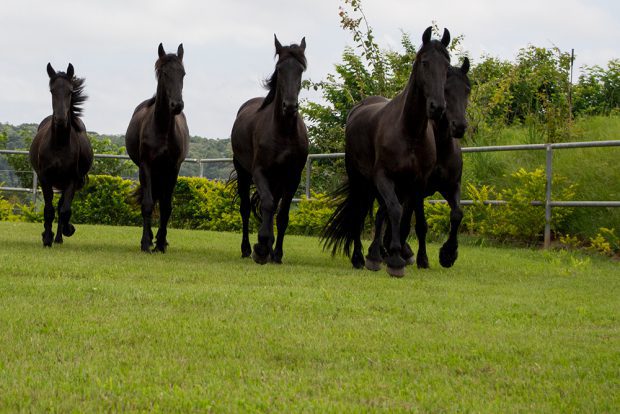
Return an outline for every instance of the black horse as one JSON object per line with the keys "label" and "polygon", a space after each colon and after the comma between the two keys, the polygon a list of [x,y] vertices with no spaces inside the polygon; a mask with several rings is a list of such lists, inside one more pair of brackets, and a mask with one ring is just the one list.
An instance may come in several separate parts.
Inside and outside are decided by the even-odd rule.
{"label": "black horse", "polygon": [[[46,117],[40,124],[36,135],[32,142],[29,153],[30,162],[37,175],[43,194],[45,203],[44,212],[44,231],[42,235],[43,245],[50,248],[53,241],[59,244],[63,242],[63,235],[69,237],[74,234],[75,228],[70,222],[72,201],[77,190],[83,187],[93,162],[93,151],[87,136],[85,127],[80,117],[82,113],[82,104],[87,98],[84,94],[84,79],[75,78],[73,64],[69,64],[66,72],[56,72],[48,62],[47,69],[49,80],[49,86],[52,96],[53,115]],[[62,192],[58,205],[58,225],[55,239],[52,229],[55,212],[53,204],[53,191],[54,187]]]}
{"label": "black horse", "polygon": [[[417,212],[422,207],[428,179],[435,165],[436,157],[434,132],[430,120],[439,120],[445,109],[444,90],[450,57],[447,49],[450,39],[449,31],[445,29],[441,41],[431,40],[432,27],[428,27],[422,37],[423,44],[417,54],[408,83],[403,92],[391,100],[377,96],[366,98],[352,109],[348,116],[346,128],[345,165],[349,181],[338,192],[345,196],[323,230],[324,248],[332,247],[332,255],[342,249],[348,256],[353,243],[352,263],[355,268],[363,268],[365,263],[361,242],[361,234],[365,220],[376,197],[384,204],[389,218],[391,236],[386,261],[389,274],[402,278],[406,263],[401,256],[401,232],[407,234],[410,224],[403,222],[401,231],[402,202],[410,198]],[[382,261],[379,248],[375,257],[371,255],[371,260]]]}
{"label": "black horse", "polygon": [[138,192],[143,220],[143,231],[140,248],[145,252],[151,252],[153,236],[151,228],[154,204],[159,201],[160,221],[154,251],[165,252],[167,247],[167,226],[172,210],[172,198],[180,167],[187,154],[189,146],[189,133],[186,119],[183,113],[184,103],[182,97],[183,80],[185,73],[182,59],[184,52],[182,44],[178,46],[177,54],[167,54],[160,42],[158,49],[158,59],[154,65],[157,78],[157,91],[154,97],[143,102],[136,107],[128,127],[125,139],[127,151],[130,157],[139,168],[140,185]]}
{"label": "black horse", "polygon": [[[308,153],[308,142],[306,126],[298,112],[298,97],[301,87],[302,74],[307,65],[305,55],[306,42],[304,37],[299,45],[282,46],[275,35],[275,52],[278,57],[275,70],[265,84],[269,91],[265,98],[257,97],[246,102],[240,107],[232,129],[231,138],[234,165],[237,177],[237,189],[240,200],[240,212],[243,223],[243,232],[241,248],[242,257],[252,256],[257,263],[263,264],[270,260],[276,263],[281,263],[283,254],[283,241],[289,218],[289,210],[294,195],[298,187]],[[252,251],[249,240],[248,227],[251,208],[261,220],[257,243]],[[277,239],[274,251],[273,247],[274,239],[273,218],[279,203],[279,208],[277,216]],[[250,201],[250,187],[253,182],[257,190]]]}
{"label": "black horse", "polygon": [[[463,162],[459,139],[463,137],[467,127],[466,110],[471,87],[467,74],[470,67],[469,59],[465,58],[461,67],[449,67],[445,88],[446,106],[446,111],[439,121],[434,122],[434,128],[437,158],[435,167],[428,180],[425,196],[429,196],[438,191],[448,203],[451,209],[449,238],[440,249],[439,260],[442,267],[451,267],[457,259],[458,253],[458,231],[463,215],[460,205],[461,179]],[[385,207],[380,205],[375,221],[375,237],[369,249],[369,256],[375,257],[374,251],[381,245],[381,235],[382,227],[385,217]],[[425,226],[417,235],[419,244],[418,255],[418,263],[428,263],[425,245],[426,230]],[[412,264],[414,256],[412,250],[406,241],[408,233],[401,234],[402,250],[401,255],[408,264]],[[411,220],[413,212],[411,203],[405,202],[402,220],[406,222]],[[380,270],[380,263],[367,257],[366,267],[371,270]],[[383,237],[384,243],[388,243],[391,238],[389,228]],[[385,253],[382,246],[382,253]]]}

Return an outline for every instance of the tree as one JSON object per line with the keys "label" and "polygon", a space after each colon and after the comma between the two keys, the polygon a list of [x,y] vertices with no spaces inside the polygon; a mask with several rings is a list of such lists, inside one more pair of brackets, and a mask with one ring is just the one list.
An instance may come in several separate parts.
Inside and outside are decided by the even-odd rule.
{"label": "tree", "polygon": [[606,70],[598,65],[581,67],[583,72],[580,76],[574,91],[574,100],[573,111],[575,115],[608,115],[614,111],[620,110],[620,59],[613,59],[608,62]]}

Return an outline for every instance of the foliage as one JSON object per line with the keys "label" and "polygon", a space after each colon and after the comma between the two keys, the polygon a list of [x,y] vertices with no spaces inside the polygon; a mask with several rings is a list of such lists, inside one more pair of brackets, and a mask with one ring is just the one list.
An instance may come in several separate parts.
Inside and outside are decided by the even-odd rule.
{"label": "foliage", "polygon": [[218,181],[195,177],[179,177],[174,193],[173,210],[171,220],[171,226],[179,228],[224,231],[241,231],[242,225],[239,209],[239,203],[235,196],[236,192],[234,186]]}
{"label": "foliage", "polygon": [[613,59],[608,62],[606,70],[598,65],[582,67],[582,73],[574,90],[573,107],[574,113],[578,115],[608,115],[620,109],[620,59]]}
{"label": "foliage", "polygon": [[[130,160],[125,160],[113,158],[95,158],[90,174],[97,175],[108,175],[126,177],[133,177],[137,176],[137,166]],[[118,146],[108,137],[93,133],[89,133],[88,135],[94,154],[101,154],[126,155],[126,151],[124,146]]]}
{"label": "foliage", "polygon": [[620,253],[620,237],[615,234],[615,229],[601,228],[600,227],[599,232],[596,236],[589,239],[589,245],[588,247],[591,251],[609,256]]}
{"label": "foliage", "polygon": [[291,209],[289,225],[287,233],[303,235],[319,235],[322,229],[329,218],[333,213],[335,207],[332,199],[326,194],[316,193],[312,192],[310,201],[304,196],[298,204],[296,208]]}
{"label": "foliage", "polygon": [[[467,183],[466,192],[474,202],[473,206],[465,210],[464,226],[471,232],[502,241],[509,240],[529,243],[540,240],[545,226],[545,212],[543,207],[532,205],[532,201],[544,201],[546,181],[544,170],[539,169],[529,172],[521,168],[511,175],[514,185],[496,192],[494,188],[484,185],[479,188]],[[553,179],[554,200],[568,201],[574,199],[575,193],[575,184],[569,184],[565,178],[557,175]],[[563,224],[573,211],[569,207],[560,209],[552,209],[552,230],[557,231],[563,230]],[[508,203],[504,206],[495,206],[483,204],[484,200],[503,200]]]}
{"label": "foliage", "polygon": [[81,190],[77,192],[72,205],[72,220],[78,223],[83,223],[115,225],[137,225],[141,223],[140,210],[133,199],[133,192],[135,188],[135,183],[118,177],[106,175],[90,175],[87,185]]}

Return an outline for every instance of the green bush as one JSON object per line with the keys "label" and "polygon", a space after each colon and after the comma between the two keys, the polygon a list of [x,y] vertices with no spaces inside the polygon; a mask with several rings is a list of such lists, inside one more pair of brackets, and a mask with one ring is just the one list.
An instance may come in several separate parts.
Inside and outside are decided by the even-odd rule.
{"label": "green bush", "polygon": [[[174,195],[173,208],[171,226],[179,228],[196,229],[220,231],[241,231],[242,225],[239,209],[239,203],[235,196],[236,192],[234,186],[226,184],[220,181],[214,181],[203,178],[193,177],[179,177]],[[251,228],[255,227],[255,220],[251,219]]]}
{"label": "green bush", "polygon": [[312,198],[309,200],[304,197],[298,204],[296,208],[291,208],[289,224],[287,232],[291,234],[308,235],[319,235],[321,230],[335,209],[333,202],[329,196],[325,194],[315,193],[311,193]]}
{"label": "green bush", "polygon": [[133,192],[136,184],[132,181],[109,175],[90,175],[88,183],[84,188],[77,192],[72,205],[72,220],[76,223],[103,224],[108,225],[140,225],[140,209],[133,199]]}
{"label": "green bush", "polygon": [[[511,186],[498,192],[492,187],[484,185],[478,188],[471,184],[466,185],[466,193],[474,201],[474,205],[465,209],[464,227],[470,232],[502,241],[510,240],[530,243],[540,240],[545,226],[545,212],[544,207],[531,205],[531,201],[543,201],[545,197],[546,178],[544,170],[540,168],[530,172],[522,168],[511,175],[513,182]],[[567,182],[566,178],[556,175],[553,180],[554,200],[573,201],[575,194],[575,185]],[[552,210],[551,229],[557,232],[564,230],[563,226],[567,219],[572,213],[573,209],[567,208],[557,208]],[[482,201],[491,199],[504,200],[509,204],[502,206],[485,205]]]}

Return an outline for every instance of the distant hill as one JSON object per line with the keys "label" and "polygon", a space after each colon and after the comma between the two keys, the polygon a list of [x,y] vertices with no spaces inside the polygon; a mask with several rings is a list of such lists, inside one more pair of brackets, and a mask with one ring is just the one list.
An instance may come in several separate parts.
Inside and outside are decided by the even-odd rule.
{"label": "distant hill", "polygon": [[[28,187],[32,178],[26,157],[16,155],[12,156],[0,155],[0,182],[7,186],[19,186]],[[30,123],[15,126],[7,123],[0,123],[0,149],[27,150],[38,128],[38,124]],[[190,141],[189,158],[232,158],[232,151],[229,139],[212,139],[195,136],[191,136]],[[110,135],[89,131],[88,134],[96,153],[125,154],[125,140],[124,135]],[[204,164],[204,176],[213,179],[228,179],[232,168],[232,163]],[[197,164],[186,163],[182,166],[181,175],[192,176],[198,176],[200,172]],[[101,173],[106,172],[113,174],[117,173],[118,168],[109,168],[110,162],[95,172]],[[123,175],[134,175],[137,169],[133,168],[134,173],[123,173]]]}

